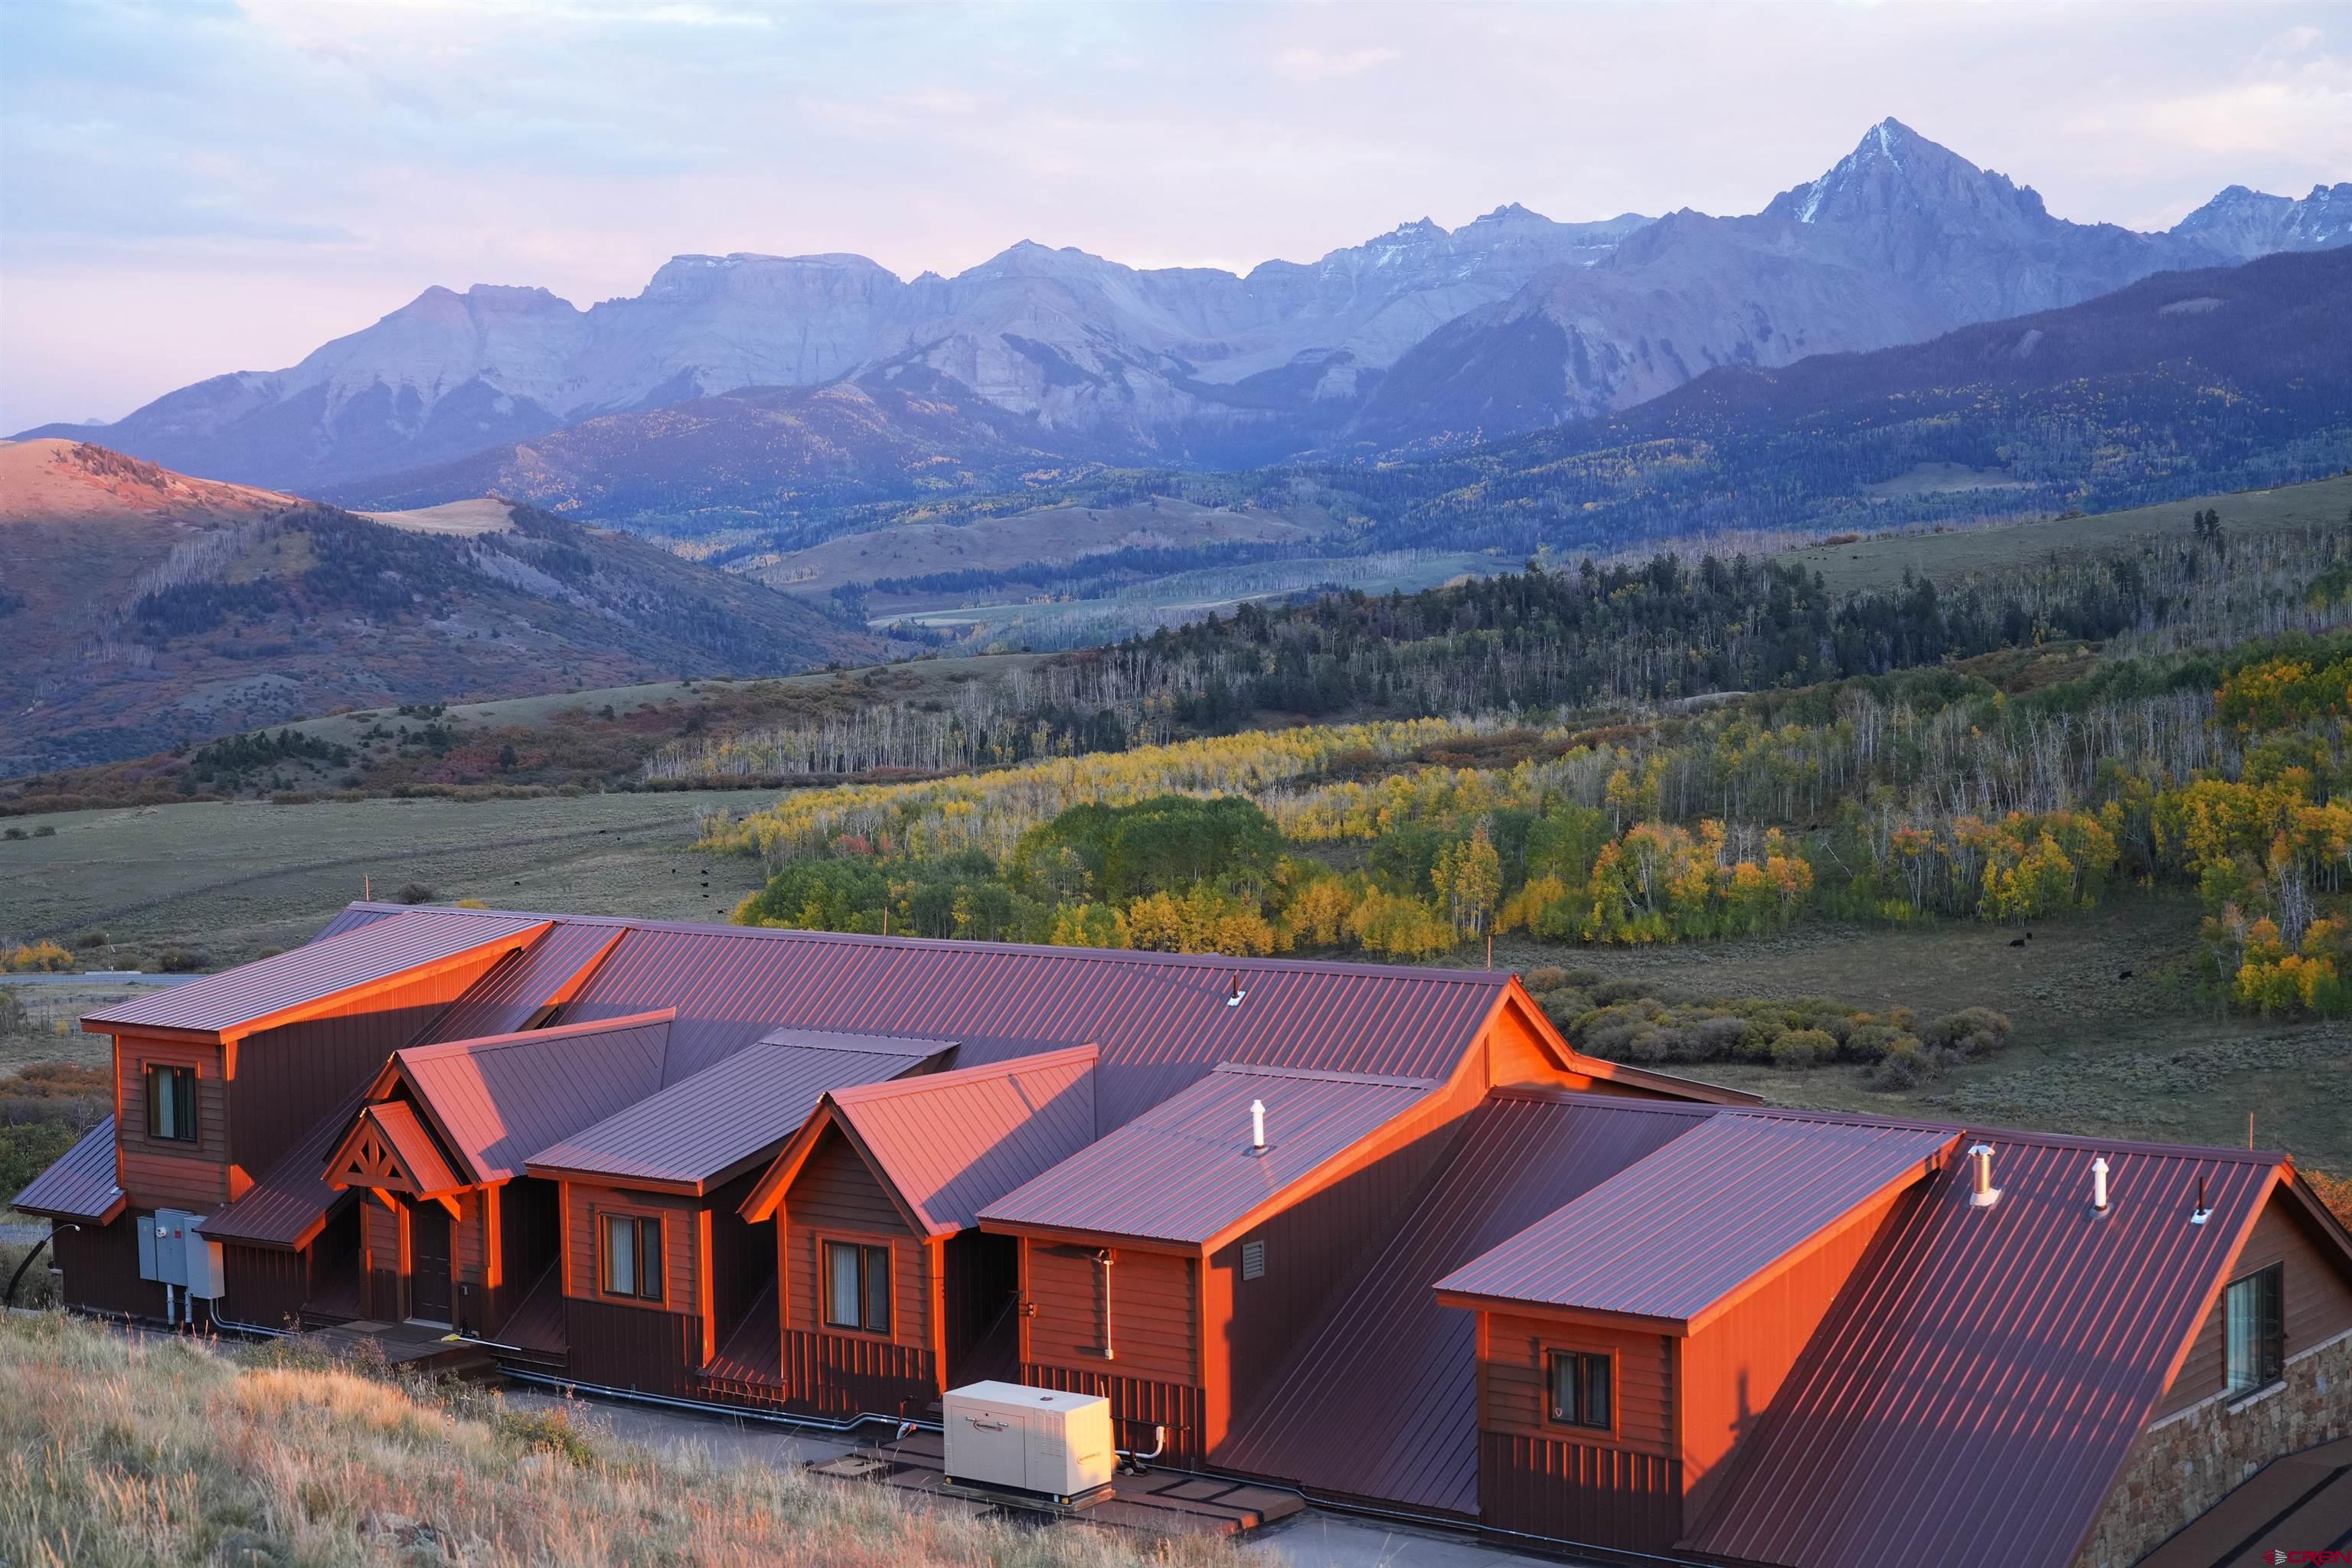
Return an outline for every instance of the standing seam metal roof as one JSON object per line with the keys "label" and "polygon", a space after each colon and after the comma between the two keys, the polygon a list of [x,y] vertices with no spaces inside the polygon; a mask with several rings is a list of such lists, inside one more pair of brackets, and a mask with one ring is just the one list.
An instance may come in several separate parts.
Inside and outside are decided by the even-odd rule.
{"label": "standing seam metal roof", "polygon": [[[434,1139],[406,1102],[379,1102],[363,1107],[356,1125],[346,1134],[345,1142],[361,1129],[372,1125],[380,1132],[394,1157],[404,1167],[418,1196],[454,1193],[467,1184],[449,1164]],[[331,1156],[328,1176],[331,1184],[344,1186],[343,1173],[332,1169],[338,1156]]]}
{"label": "standing seam metal roof", "polygon": [[[1438,1085],[1434,1080],[1286,1070],[1229,1064],[981,1211],[983,1222],[1129,1237],[1202,1247],[1423,1100]],[[1261,1152],[1251,1150],[1251,1101],[1265,1103],[1267,1147]]]}
{"label": "standing seam metal roof", "polygon": [[1868,1124],[1788,1113],[1726,1111],[1608,1180],[1438,1282],[1439,1291],[1575,1310],[1678,1321],[1694,1327],[1739,1287],[1894,1184],[1918,1179],[1958,1135],[1950,1128]]}
{"label": "standing seam metal roof", "polygon": [[124,1206],[126,1196],[116,1184],[114,1117],[104,1117],[13,1199],[15,1208],[62,1220],[109,1223]]}
{"label": "standing seam metal roof", "polygon": [[553,1027],[400,1050],[377,1082],[378,1096],[387,1093],[390,1076],[404,1078],[475,1183],[496,1183],[521,1174],[531,1153],[656,1092],[661,1081],[672,1015],[665,1010],[621,1019]]}
{"label": "standing seam metal roof", "polygon": [[313,941],[297,949],[83,1016],[86,1027],[140,1026],[213,1033],[229,1031],[509,939],[514,939],[548,923],[549,917],[430,910],[404,913]]}
{"label": "standing seam metal roof", "polygon": [[1414,1508],[1473,1516],[1477,1509],[1475,1315],[1440,1305],[1429,1283],[1720,1113],[1715,1108],[1598,1095],[1503,1089],[1471,1112],[1453,1149],[1401,1216],[1397,1228],[1296,1338],[1296,1348],[1262,1384],[1257,1398],[1238,1411],[1220,1465],[1328,1493],[1389,1500]]}
{"label": "standing seam metal roof", "polygon": [[1094,1047],[1084,1047],[974,1068],[835,1090],[827,1098],[931,1237],[946,1237],[977,1224],[980,1209],[1087,1147],[1095,1134]]}
{"label": "standing seam metal roof", "polygon": [[[1707,1552],[1809,1568],[1871,1562],[2066,1568],[2283,1167],[2280,1157],[1990,1133],[1996,1205],[1970,1207],[1967,1161],[1956,1161],[1909,1202],[1813,1337],[1688,1545]],[[2096,1218],[2090,1208],[2091,1160],[2103,1152],[2110,1163],[2111,1215]],[[2212,1215],[2206,1225],[2190,1224],[2201,1174]]]}
{"label": "standing seam metal roof", "polygon": [[197,1223],[208,1238],[278,1247],[303,1246],[338,1206],[352,1195],[329,1183],[326,1164],[367,1100],[364,1087],[347,1097],[336,1110],[315,1123],[236,1200]]}

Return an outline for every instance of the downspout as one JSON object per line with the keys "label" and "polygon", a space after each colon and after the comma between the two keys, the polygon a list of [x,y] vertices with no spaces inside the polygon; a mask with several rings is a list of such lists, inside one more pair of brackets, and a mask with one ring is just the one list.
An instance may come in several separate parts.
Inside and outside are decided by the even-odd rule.
{"label": "downspout", "polygon": [[1107,1362],[1115,1359],[1112,1326],[1111,1269],[1116,1260],[1111,1250],[1107,1247],[1097,1250],[1096,1260],[1100,1268],[1102,1301],[1102,1355]]}

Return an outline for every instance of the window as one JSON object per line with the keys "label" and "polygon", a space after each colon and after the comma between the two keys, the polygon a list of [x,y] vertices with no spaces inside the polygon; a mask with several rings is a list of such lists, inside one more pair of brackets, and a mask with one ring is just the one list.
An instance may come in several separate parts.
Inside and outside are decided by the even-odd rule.
{"label": "window", "polygon": [[656,1217],[608,1214],[601,1216],[603,1237],[602,1286],[606,1294],[657,1302],[663,1299],[664,1263],[661,1220]]}
{"label": "window", "polygon": [[146,1070],[149,1135],[153,1138],[193,1142],[197,1140],[194,1069],[190,1068],[150,1066]]}
{"label": "window", "polygon": [[889,1247],[827,1241],[823,1243],[826,1326],[884,1334],[890,1332],[891,1269]]}
{"label": "window", "polygon": [[1612,1398],[1612,1360],[1608,1355],[1576,1352],[1552,1352],[1548,1355],[1549,1417],[1555,1423],[1607,1431],[1614,1428]]}
{"label": "window", "polygon": [[2228,1287],[2225,1298],[2225,1390],[2235,1395],[2264,1387],[2282,1379],[2284,1367],[2283,1266],[2274,1264]]}

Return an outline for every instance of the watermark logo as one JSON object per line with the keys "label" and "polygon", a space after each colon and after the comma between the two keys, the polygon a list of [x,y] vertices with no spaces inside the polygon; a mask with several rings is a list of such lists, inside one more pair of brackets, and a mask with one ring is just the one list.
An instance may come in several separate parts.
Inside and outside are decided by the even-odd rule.
{"label": "watermark logo", "polygon": [[2352,1565],[2352,1550],[2335,1549],[2291,1550],[2273,1548],[2265,1560],[2276,1568],[2282,1565]]}

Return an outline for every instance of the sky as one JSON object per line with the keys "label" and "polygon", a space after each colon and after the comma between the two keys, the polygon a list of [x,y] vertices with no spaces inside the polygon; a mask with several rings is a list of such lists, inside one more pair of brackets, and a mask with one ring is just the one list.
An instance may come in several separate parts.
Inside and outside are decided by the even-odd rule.
{"label": "sky", "polygon": [[120,416],[169,389],[227,370],[279,368],[437,285],[540,284],[581,305],[634,292],[675,253],[857,251],[902,274],[959,271],[1025,237],[1147,267],[1309,259],[1425,216],[1451,227],[1513,200],[1560,220],[1676,209],[1746,213],[1826,169],[1886,115],[2039,191],[2057,216],[2161,228],[2232,182],[2294,195],[2352,176],[2352,5],[2325,5],[1696,4],[1206,4],[733,5],[714,0],[163,0],[0,1],[0,428]]}

